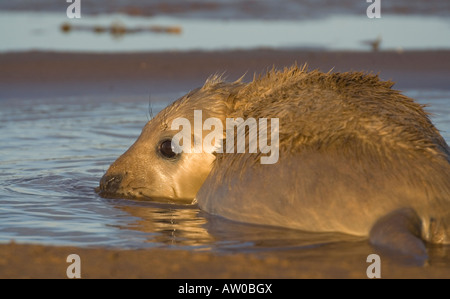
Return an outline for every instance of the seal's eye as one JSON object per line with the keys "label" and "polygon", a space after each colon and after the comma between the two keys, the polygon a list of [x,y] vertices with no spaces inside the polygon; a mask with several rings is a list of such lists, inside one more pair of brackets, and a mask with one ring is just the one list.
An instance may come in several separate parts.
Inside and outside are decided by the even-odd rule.
{"label": "seal's eye", "polygon": [[161,142],[159,146],[159,151],[163,157],[168,158],[173,158],[177,155],[174,151],[174,150],[172,146],[172,141],[169,139]]}

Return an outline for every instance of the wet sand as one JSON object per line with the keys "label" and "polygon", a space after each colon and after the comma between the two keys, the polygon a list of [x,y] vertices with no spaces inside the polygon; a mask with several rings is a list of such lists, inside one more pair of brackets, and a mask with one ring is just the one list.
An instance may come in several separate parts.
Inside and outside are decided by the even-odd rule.
{"label": "wet sand", "polygon": [[[225,72],[231,81],[246,73],[245,81],[251,80],[254,72],[258,73],[273,66],[280,67],[289,66],[295,62],[299,64],[308,63],[311,69],[342,71],[361,70],[379,73],[381,78],[395,80],[397,89],[450,89],[450,51],[394,52],[332,52],[263,49],[255,51],[114,54],[83,54],[35,52],[0,54],[0,99],[29,98],[52,96],[87,96],[96,94],[111,95],[148,95],[162,93],[184,92],[202,84],[210,74]],[[66,257],[73,252],[81,256],[82,264],[82,278],[366,278],[366,256],[373,251],[367,243],[355,245],[341,244],[329,263],[321,253],[323,249],[330,253],[330,248],[319,248],[303,249],[301,254],[291,252],[257,254],[218,254],[170,249],[126,250],[98,248],[92,249],[71,247],[7,244],[0,245],[0,278],[65,278],[67,266]],[[382,259],[382,278],[450,278],[448,262],[441,263],[434,261],[429,265],[418,267],[398,264],[395,260]],[[441,256],[449,256],[446,248]]]}
{"label": "wet sand", "polygon": [[308,62],[310,69],[339,72],[355,70],[379,73],[382,79],[396,82],[395,89],[422,89],[427,88],[448,90],[450,86],[450,51],[380,52],[333,52],[306,50],[279,50],[261,49],[259,50],[212,52],[176,52],[121,54],[92,54],[33,52],[0,54],[0,97],[25,97],[72,96],[95,94],[112,95],[147,95],[172,92],[185,92],[202,85],[206,78],[214,73],[224,74],[231,80],[235,80],[245,74],[245,80],[250,82],[255,72],[260,73],[274,66],[279,68],[291,65],[296,62],[300,65]]}
{"label": "wet sand", "polygon": [[[92,249],[72,247],[64,247],[33,245],[20,245],[12,243],[0,245],[0,278],[67,278],[66,271],[70,263],[65,262],[69,254],[78,254],[80,258],[81,278],[91,279],[104,278],[138,278],[161,279],[289,279],[312,278],[348,278],[367,279],[366,270],[372,264],[366,262],[367,256],[365,249],[374,252],[366,243],[362,244],[327,245],[319,248],[303,249],[299,252],[291,251],[261,254],[248,254],[242,253],[222,255],[205,252],[198,252],[168,249],[125,250],[96,248]],[[450,270],[446,265],[436,261],[424,266],[413,266],[399,263],[396,259],[387,259],[381,254],[380,278],[450,278]],[[336,249],[333,257],[327,258],[324,254]],[[448,255],[445,249],[440,255]]]}

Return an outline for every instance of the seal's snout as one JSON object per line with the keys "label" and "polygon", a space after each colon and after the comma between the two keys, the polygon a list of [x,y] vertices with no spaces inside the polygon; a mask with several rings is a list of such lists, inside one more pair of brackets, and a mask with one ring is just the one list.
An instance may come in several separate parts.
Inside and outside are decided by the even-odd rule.
{"label": "seal's snout", "polygon": [[96,190],[103,195],[116,193],[120,186],[121,182],[123,178],[123,175],[119,174],[115,174],[109,175],[111,174],[106,174],[101,178],[99,188]]}

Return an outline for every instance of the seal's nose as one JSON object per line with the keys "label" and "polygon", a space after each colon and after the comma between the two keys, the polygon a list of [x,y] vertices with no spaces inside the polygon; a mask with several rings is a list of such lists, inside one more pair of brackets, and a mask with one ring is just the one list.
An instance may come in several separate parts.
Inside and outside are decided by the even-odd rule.
{"label": "seal's nose", "polygon": [[101,178],[100,183],[100,187],[96,190],[101,193],[112,194],[116,192],[119,188],[121,182],[123,178],[123,175],[119,174],[108,175],[106,174]]}

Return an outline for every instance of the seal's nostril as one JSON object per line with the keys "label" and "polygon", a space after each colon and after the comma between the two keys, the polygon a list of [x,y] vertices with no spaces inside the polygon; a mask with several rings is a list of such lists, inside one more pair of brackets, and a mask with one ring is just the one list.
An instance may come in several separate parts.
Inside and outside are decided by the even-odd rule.
{"label": "seal's nostril", "polygon": [[100,181],[100,190],[102,191],[113,192],[117,191],[123,178],[123,176],[119,174],[116,174],[112,175],[104,175]]}

